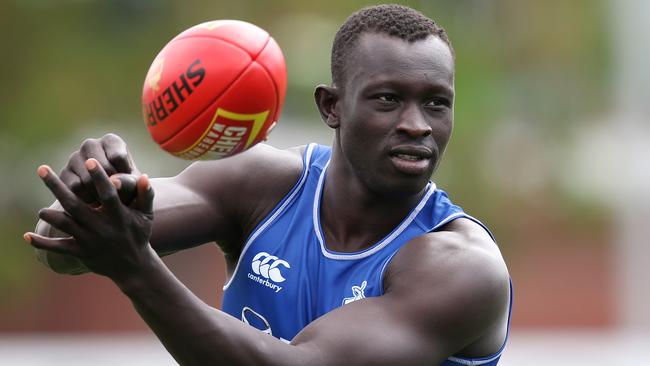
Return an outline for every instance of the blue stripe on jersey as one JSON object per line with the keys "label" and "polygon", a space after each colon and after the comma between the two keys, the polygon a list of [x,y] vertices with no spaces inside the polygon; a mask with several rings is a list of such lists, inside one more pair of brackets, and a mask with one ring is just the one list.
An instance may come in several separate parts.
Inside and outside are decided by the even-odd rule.
{"label": "blue stripe on jersey", "polygon": [[[344,253],[332,251],[326,248],[320,223],[320,202],[331,151],[329,147],[311,144],[306,149],[303,159],[303,171],[299,180],[289,193],[253,231],[245,244],[234,272],[224,287],[223,311],[264,332],[288,342],[313,320],[339,307],[364,298],[383,295],[383,276],[386,268],[397,251],[412,238],[436,230],[446,223],[460,217],[466,217],[478,222],[449,200],[445,192],[437,189],[434,183],[430,183],[423,198],[402,222],[383,239],[365,250],[353,253]],[[442,366],[463,365],[495,365],[501,352],[485,358],[468,360],[451,356]]]}

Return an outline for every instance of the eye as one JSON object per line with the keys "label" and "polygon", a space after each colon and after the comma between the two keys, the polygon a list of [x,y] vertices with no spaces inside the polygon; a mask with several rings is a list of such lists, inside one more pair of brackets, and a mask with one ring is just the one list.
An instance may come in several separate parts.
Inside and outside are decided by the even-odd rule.
{"label": "eye", "polygon": [[385,94],[380,94],[375,97],[380,101],[384,103],[397,103],[398,101],[397,96],[387,93],[383,93]]}
{"label": "eye", "polygon": [[425,104],[425,107],[437,108],[438,107],[450,107],[451,105],[450,101],[444,98],[434,98]]}

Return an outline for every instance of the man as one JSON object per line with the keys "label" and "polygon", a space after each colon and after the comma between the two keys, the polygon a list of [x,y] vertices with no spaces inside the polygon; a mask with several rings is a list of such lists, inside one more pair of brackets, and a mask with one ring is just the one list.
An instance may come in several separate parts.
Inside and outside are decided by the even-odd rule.
{"label": "man", "polygon": [[[454,204],[429,180],[450,138],[453,123],[454,69],[453,53],[445,32],[424,15],[403,6],[385,5],[363,9],[351,16],[336,34],[332,59],[332,86],[318,85],[314,96],[324,122],[336,131],[332,148],[310,145],[281,151],[263,144],[225,160],[195,163],[176,177],[150,180],[139,173],[120,138],[114,135],[84,142],[61,173],[61,180],[48,166],[39,166],[38,173],[63,207],[40,210],[39,218],[72,237],[53,238],[51,226],[39,224],[39,234],[27,233],[25,237],[34,247],[47,251],[50,264],[65,258],[51,252],[77,257],[89,270],[110,278],[120,288],[177,361],[182,364],[321,365],[496,365],[507,337],[511,294],[507,269],[488,230]],[[225,253],[229,276],[221,312],[206,305],[181,284],[164,265],[156,253],[168,253],[215,240]],[[128,194],[130,182],[136,182],[133,202],[126,206]]]}

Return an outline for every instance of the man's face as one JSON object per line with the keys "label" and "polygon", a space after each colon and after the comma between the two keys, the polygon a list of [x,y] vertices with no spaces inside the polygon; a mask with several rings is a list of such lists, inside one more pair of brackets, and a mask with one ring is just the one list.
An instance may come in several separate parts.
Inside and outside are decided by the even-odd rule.
{"label": "man's face", "polygon": [[358,39],[353,52],[348,56],[346,71],[338,104],[340,123],[337,133],[337,139],[353,173],[357,175],[363,184],[376,193],[389,196],[401,196],[416,194],[422,190],[430,178],[449,140],[453,125],[454,69],[453,57],[448,46],[437,37],[433,36],[412,43],[381,33],[364,33]]}

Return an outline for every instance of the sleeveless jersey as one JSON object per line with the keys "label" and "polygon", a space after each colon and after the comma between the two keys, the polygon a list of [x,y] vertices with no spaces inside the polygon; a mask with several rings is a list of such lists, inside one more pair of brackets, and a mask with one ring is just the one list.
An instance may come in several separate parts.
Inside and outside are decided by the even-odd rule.
{"label": "sleeveless jersey", "polygon": [[[299,180],[293,188],[265,219],[260,222],[246,241],[234,272],[224,287],[223,311],[266,333],[288,342],[307,325],[318,317],[348,303],[368,297],[383,295],[383,275],[390,261],[400,248],[412,238],[435,230],[454,219],[465,217],[475,221],[484,227],[480,222],[464,213],[462,209],[451,202],[444,191],[436,189],[435,183],[430,182],[422,199],[401,223],[381,241],[362,251],[353,253],[334,252],[325,247],[320,222],[320,204],[331,148],[310,143],[305,151],[303,159],[303,171]],[[503,347],[498,353],[480,359],[468,359],[457,357],[451,357],[440,366],[471,365],[496,366]]]}

